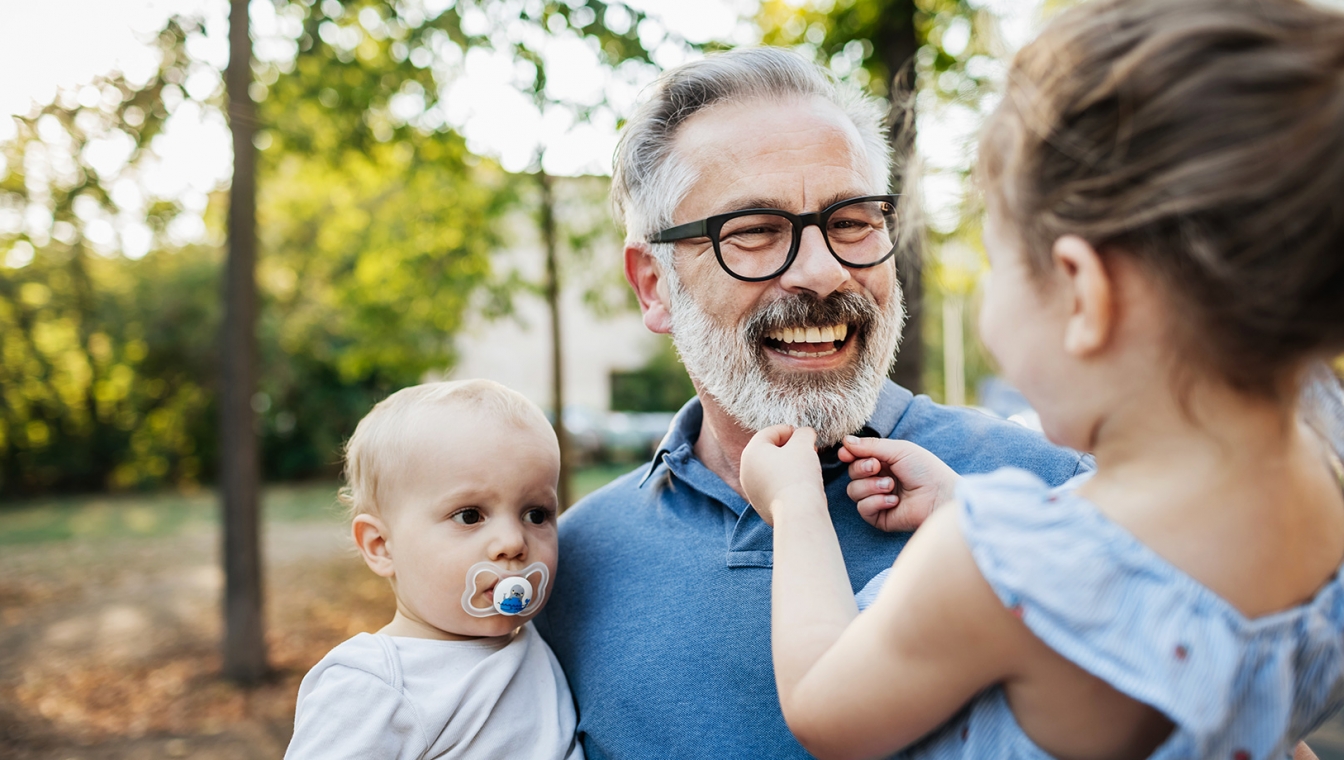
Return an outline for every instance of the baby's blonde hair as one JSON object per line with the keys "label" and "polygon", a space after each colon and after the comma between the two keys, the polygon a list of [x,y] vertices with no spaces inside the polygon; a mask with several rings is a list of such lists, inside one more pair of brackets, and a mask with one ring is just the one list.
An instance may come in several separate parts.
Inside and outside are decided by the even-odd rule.
{"label": "baby's blonde hair", "polygon": [[475,379],[427,383],[408,387],[394,393],[379,403],[360,421],[344,449],[345,486],[340,489],[338,499],[347,509],[351,519],[361,514],[381,514],[383,505],[379,500],[379,485],[386,473],[388,462],[400,460],[406,453],[403,430],[412,413],[427,406],[454,407],[480,412],[521,428],[543,428],[550,431],[550,424],[539,407],[520,393],[491,380]]}

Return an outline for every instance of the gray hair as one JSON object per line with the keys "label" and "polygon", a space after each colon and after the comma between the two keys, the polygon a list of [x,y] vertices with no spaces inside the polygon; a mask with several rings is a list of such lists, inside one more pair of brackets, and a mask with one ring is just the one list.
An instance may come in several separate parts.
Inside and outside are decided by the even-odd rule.
{"label": "gray hair", "polygon": [[[695,173],[673,154],[672,143],[679,127],[696,113],[722,102],[795,97],[819,97],[838,106],[857,128],[875,185],[884,193],[890,182],[892,154],[886,135],[886,110],[880,101],[835,78],[829,71],[784,48],[760,47],[726,51],[668,70],[654,84],[651,95],[628,121],[615,152],[611,194],[616,222],[625,227],[627,241],[643,240],[659,230],[672,226],[673,213],[696,179]],[[652,245],[653,254],[666,265],[670,263],[672,244]]]}

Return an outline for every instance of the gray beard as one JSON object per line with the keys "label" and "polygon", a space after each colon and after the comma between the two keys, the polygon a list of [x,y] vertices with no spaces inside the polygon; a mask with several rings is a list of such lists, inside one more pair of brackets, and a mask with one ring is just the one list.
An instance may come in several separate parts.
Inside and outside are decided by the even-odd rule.
{"label": "gray beard", "polygon": [[[851,291],[835,293],[823,300],[808,296],[791,296],[775,300],[743,319],[737,328],[722,325],[687,293],[675,271],[668,272],[673,342],[683,363],[703,394],[711,396],[745,429],[757,431],[776,424],[815,428],[819,447],[831,446],[860,429],[872,414],[901,338],[904,317],[899,286],[895,277],[885,313],[870,297]],[[843,323],[851,326],[849,341],[858,341],[855,360],[848,365],[824,372],[783,372],[769,363],[763,337],[775,328],[815,326]]]}

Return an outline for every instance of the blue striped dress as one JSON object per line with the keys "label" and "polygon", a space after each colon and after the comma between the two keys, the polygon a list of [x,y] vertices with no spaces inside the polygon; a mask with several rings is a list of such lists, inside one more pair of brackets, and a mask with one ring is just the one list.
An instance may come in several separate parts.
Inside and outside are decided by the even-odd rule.
{"label": "blue striped dress", "polygon": [[[1132,698],[1157,708],[1173,722],[1175,729],[1151,757],[1158,760],[1197,758],[1248,760],[1291,757],[1294,746],[1344,703],[1344,568],[1304,606],[1249,620],[1228,603],[1152,551],[1073,490],[1085,475],[1054,489],[1022,469],[966,478],[959,494],[961,527],[979,568],[1004,605],[1014,611],[1037,636],[1062,655]],[[1047,760],[1050,756],[1033,743],[1018,726],[1000,687],[985,691],[939,729],[896,756],[900,758],[1003,758],[1007,760]],[[858,595],[861,610],[874,599],[886,573],[870,582]]]}

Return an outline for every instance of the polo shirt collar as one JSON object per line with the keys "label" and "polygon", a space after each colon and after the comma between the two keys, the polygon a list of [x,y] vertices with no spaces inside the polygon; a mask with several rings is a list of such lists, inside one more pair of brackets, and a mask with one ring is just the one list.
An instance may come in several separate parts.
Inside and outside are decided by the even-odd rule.
{"label": "polo shirt collar", "polygon": [[[703,422],[703,408],[698,396],[692,398],[677,412],[651,461],[651,465],[638,485],[642,488],[670,455],[676,454],[678,458],[693,458],[693,447],[699,436]],[[882,386],[873,414],[857,435],[888,438],[905,412],[913,398],[913,394],[904,388],[889,381]],[[834,449],[822,451],[823,471],[824,479],[828,482],[845,468],[835,458]],[[720,478],[714,477],[726,488]]]}

